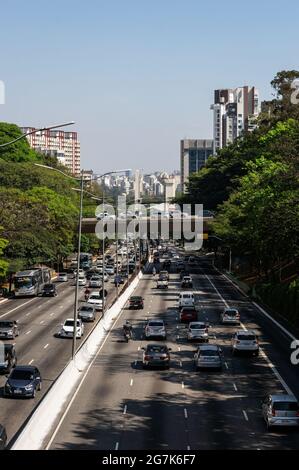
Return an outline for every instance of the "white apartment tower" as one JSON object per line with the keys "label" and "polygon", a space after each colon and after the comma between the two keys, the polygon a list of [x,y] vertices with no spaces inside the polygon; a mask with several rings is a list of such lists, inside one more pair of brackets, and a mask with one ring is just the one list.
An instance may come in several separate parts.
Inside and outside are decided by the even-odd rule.
{"label": "white apartment tower", "polygon": [[[75,175],[80,175],[80,143],[78,140],[77,132],[67,132],[59,130],[44,130],[28,135],[27,138],[31,147],[37,151],[44,154],[54,156],[63,164]],[[34,131],[36,128],[28,127],[22,127],[21,129],[23,133],[28,133]]]}
{"label": "white apartment tower", "polygon": [[256,126],[255,121],[260,111],[259,97],[259,93],[256,87],[243,86],[233,89],[220,89],[214,91],[214,104],[210,107],[213,111],[214,148],[214,152],[231,143],[244,132],[252,131]]}

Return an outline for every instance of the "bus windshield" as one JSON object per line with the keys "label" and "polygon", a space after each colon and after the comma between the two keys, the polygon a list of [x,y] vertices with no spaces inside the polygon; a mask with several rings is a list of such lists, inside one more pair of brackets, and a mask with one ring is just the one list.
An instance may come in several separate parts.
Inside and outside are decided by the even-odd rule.
{"label": "bus windshield", "polygon": [[17,277],[16,279],[15,277],[14,283],[16,288],[20,288],[24,287],[28,288],[33,286],[35,283],[32,277]]}

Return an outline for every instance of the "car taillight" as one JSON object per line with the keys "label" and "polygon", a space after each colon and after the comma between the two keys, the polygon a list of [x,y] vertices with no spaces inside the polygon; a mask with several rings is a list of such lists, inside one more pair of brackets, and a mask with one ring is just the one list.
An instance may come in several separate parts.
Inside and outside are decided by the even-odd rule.
{"label": "car taillight", "polygon": [[239,314],[238,314],[236,314],[236,318],[238,318],[239,320],[240,316]]}
{"label": "car taillight", "polygon": [[205,332],[208,333],[208,328],[207,329],[206,327]]}
{"label": "car taillight", "polygon": [[272,410],[272,416],[275,416],[276,414],[275,410],[273,408]]}
{"label": "car taillight", "polygon": [[237,340],[236,343],[239,344],[240,344],[240,340]]}
{"label": "car taillight", "polygon": [[296,413],[296,417],[299,417],[299,409]]}
{"label": "car taillight", "polygon": [[144,359],[146,360],[150,360],[150,356],[146,355],[145,355]]}

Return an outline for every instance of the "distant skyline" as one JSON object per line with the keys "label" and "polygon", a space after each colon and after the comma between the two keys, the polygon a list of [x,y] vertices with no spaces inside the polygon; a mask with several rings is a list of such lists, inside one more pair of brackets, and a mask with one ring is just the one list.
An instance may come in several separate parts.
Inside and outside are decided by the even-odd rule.
{"label": "distant skyline", "polygon": [[47,8],[36,0],[10,2],[1,5],[0,50],[1,54],[0,79],[5,83],[6,103],[0,105],[0,120],[15,123],[21,126],[37,126],[73,120],[77,123],[68,129],[78,132],[81,143],[81,167],[104,172],[125,167],[142,169],[145,173],[162,170],[169,172],[180,167],[180,140],[186,138],[212,139],[212,113],[210,109],[214,89],[253,85],[259,89],[261,100],[271,98],[270,82],[279,70],[298,68],[297,39],[299,4],[294,0],[289,1],[286,7],[281,7],[281,2],[252,0],[246,7],[234,0],[208,2],[171,0],[144,2],[133,0],[90,1],[84,2],[77,0],[52,1]]}

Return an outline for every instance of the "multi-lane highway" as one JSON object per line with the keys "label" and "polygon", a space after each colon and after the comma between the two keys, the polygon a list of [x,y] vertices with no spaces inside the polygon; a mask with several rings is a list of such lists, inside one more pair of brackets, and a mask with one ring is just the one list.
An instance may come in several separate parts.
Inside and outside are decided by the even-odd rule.
{"label": "multi-lane highway", "polygon": [[[4,341],[15,344],[18,360],[18,365],[32,364],[38,367],[42,376],[42,391],[38,392],[35,399],[16,399],[3,397],[3,387],[6,380],[5,376],[0,376],[0,423],[5,426],[9,441],[13,438],[40,400],[69,361],[71,356],[72,340],[56,337],[64,320],[73,316],[75,286],[74,279],[70,281],[57,284],[58,296],[49,298],[41,297],[12,299],[0,304],[0,320],[18,320],[20,331],[20,335],[13,341]],[[110,281],[104,284],[108,292],[107,305],[111,304],[116,295],[116,290],[112,281],[113,275]],[[95,323],[85,323],[85,332],[83,338],[77,340],[77,349],[100,318],[102,313],[98,311]],[[84,297],[83,293],[85,288],[80,288],[80,303]]]}
{"label": "multi-lane highway", "polygon": [[[131,310],[124,308],[118,320],[97,355],[55,430],[49,437],[47,447],[53,449],[84,449],[121,450],[144,449],[161,450],[178,449],[182,450],[209,449],[297,449],[299,445],[299,434],[293,430],[267,431],[261,416],[261,400],[268,393],[282,393],[290,389],[299,398],[298,368],[290,364],[290,352],[288,340],[272,322],[265,320],[257,308],[233,286],[231,282],[212,267],[202,263],[198,273],[193,275],[196,302],[200,310],[199,318],[210,322],[210,342],[221,345],[223,352],[223,371],[194,371],[192,360],[196,347],[187,343],[185,326],[178,322],[177,300],[180,289],[179,274],[171,273],[168,291],[158,291],[151,275],[147,274],[142,278],[135,293],[144,297],[145,305],[144,310]],[[168,334],[167,343],[172,349],[171,366],[169,370],[143,370],[141,365],[142,347],[147,343],[143,338],[143,331],[146,320],[152,318],[161,318],[165,320]],[[261,353],[258,357],[232,357],[230,347],[231,334],[239,328],[249,328],[255,330],[260,339]],[[219,314],[226,305],[238,307],[241,315],[240,327],[219,324]],[[134,328],[134,339],[127,344],[123,341],[122,328],[125,319],[130,319]],[[53,379],[55,368],[55,363],[49,370],[49,380]]]}

